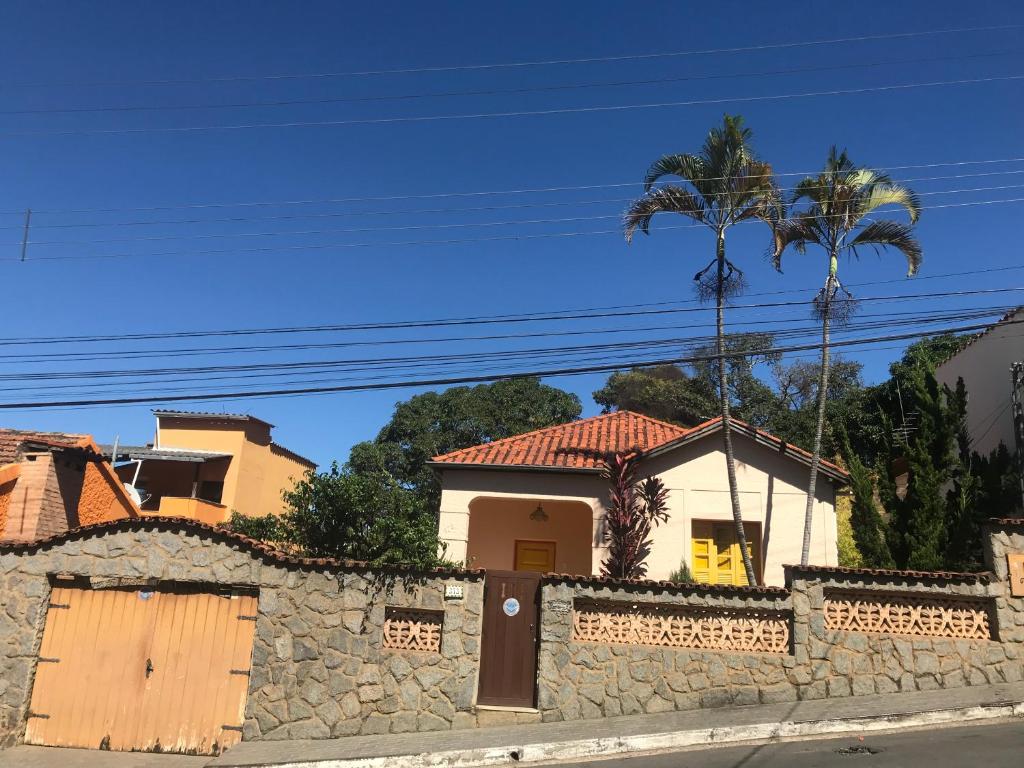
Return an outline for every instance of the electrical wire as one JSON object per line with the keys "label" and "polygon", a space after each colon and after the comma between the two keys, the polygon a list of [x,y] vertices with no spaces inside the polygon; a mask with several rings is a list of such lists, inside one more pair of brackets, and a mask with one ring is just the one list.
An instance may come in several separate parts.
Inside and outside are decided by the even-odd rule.
{"label": "electrical wire", "polygon": [[[0,403],[1,410],[131,404],[185,402],[262,397],[296,396],[403,388],[448,386],[515,378],[546,378],[614,371],[620,368],[621,364],[603,364],[567,368],[541,369],[504,376],[497,374],[425,379],[412,381],[366,383],[298,388],[288,388],[235,392],[178,394],[162,396],[119,397],[48,401]],[[978,324],[943,328],[923,333],[919,331],[900,334],[892,334],[863,339],[839,340],[829,345],[834,348],[887,341],[983,330],[991,326]],[[821,345],[805,344],[739,353],[730,351],[726,356],[732,358],[810,350]],[[649,360],[638,364],[643,366],[670,365],[718,360],[720,355],[706,355]],[[1003,325],[1016,325],[1024,321],[1006,320]]]}
{"label": "electrical wire", "polygon": [[619,105],[607,105],[493,112],[382,117],[352,118],[337,120],[300,120],[271,123],[246,123],[187,126],[165,126],[40,130],[12,130],[0,132],[0,136],[15,137],[48,137],[78,135],[107,135],[189,133],[216,131],[313,127],[337,127],[523,117],[533,117],[572,114],[588,114],[736,103],[745,103],[831,96],[850,95],[963,85],[973,85],[1024,80],[1024,74],[1009,75],[911,83],[902,83],[854,88],[779,94],[766,94]]}

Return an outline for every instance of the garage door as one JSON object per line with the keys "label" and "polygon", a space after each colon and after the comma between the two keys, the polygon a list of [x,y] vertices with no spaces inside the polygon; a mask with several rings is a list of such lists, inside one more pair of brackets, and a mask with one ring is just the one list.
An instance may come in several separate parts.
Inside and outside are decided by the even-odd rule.
{"label": "garage door", "polygon": [[39,656],[25,740],[31,744],[88,748],[216,754],[240,740],[248,685],[256,612],[256,596],[245,594],[222,594],[182,589],[123,588],[96,590],[55,586],[52,592]]}

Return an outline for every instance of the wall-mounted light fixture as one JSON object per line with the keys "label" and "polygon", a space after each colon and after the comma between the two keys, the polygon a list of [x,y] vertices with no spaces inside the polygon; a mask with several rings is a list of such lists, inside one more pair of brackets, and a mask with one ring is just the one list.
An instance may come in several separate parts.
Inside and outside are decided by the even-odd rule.
{"label": "wall-mounted light fixture", "polygon": [[541,503],[538,503],[536,508],[529,516],[530,519],[536,522],[547,522],[549,518]]}

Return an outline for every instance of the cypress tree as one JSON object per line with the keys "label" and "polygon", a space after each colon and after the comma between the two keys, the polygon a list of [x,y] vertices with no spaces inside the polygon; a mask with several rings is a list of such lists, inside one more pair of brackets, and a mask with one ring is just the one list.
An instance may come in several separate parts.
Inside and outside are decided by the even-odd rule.
{"label": "cypress tree", "polygon": [[840,428],[840,436],[850,477],[850,482],[853,498],[850,521],[856,547],[861,555],[865,567],[874,568],[893,568],[894,564],[885,535],[886,526],[876,506],[874,495],[874,482],[872,474],[852,450],[845,429]]}

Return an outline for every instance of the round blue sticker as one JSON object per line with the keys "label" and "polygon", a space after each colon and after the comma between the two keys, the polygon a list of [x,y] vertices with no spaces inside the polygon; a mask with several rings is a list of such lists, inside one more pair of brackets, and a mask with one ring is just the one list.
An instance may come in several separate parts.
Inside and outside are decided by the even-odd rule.
{"label": "round blue sticker", "polygon": [[517,615],[520,609],[520,603],[516,598],[510,597],[503,602],[502,609],[505,614],[510,617]]}

